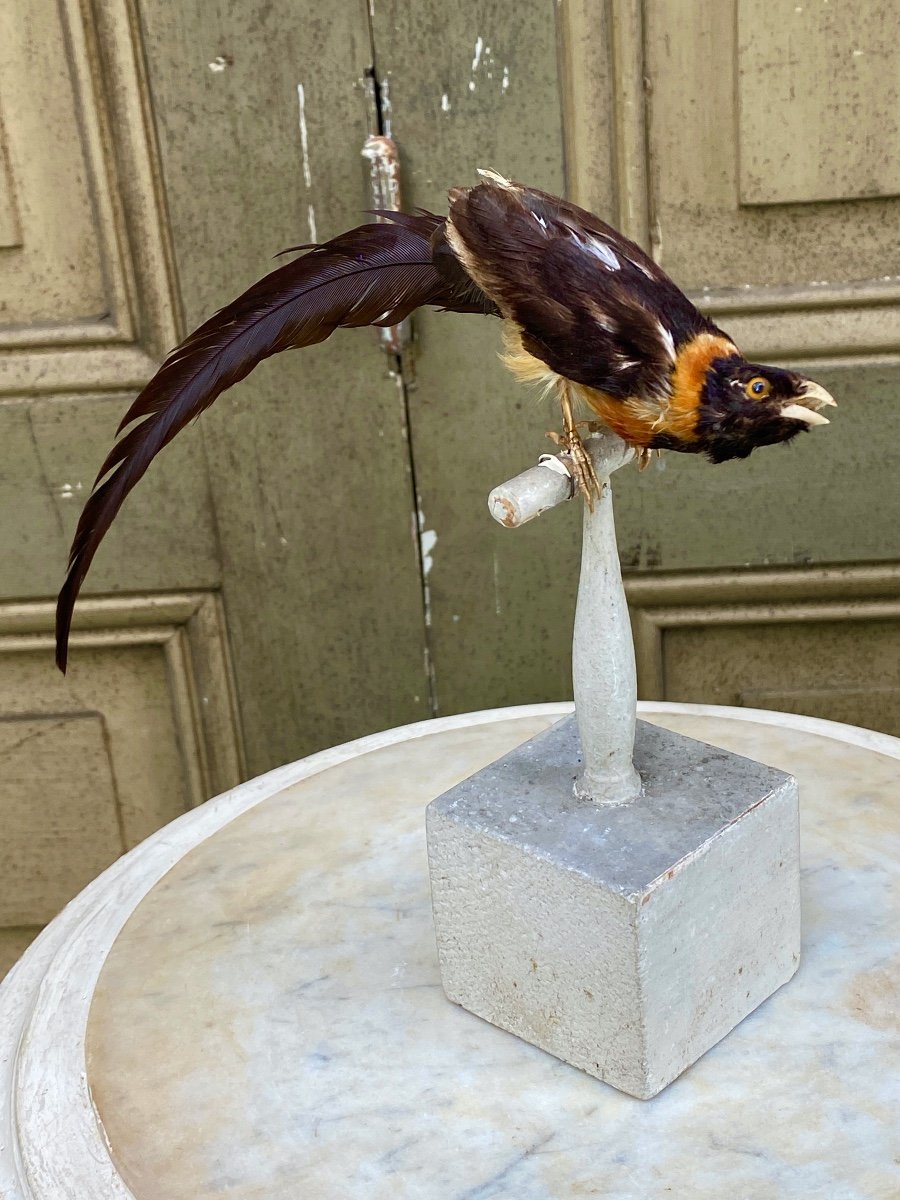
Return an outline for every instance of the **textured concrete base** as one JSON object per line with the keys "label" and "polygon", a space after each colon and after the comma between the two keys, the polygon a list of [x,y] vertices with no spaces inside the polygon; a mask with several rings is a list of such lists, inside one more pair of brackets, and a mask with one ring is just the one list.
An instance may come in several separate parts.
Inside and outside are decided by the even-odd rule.
{"label": "textured concrete base", "polygon": [[577,728],[572,716],[431,802],[426,815],[435,922],[443,985],[450,1000],[637,1098],[652,1098],[795,973],[800,947],[797,786],[790,775],[639,721],[634,760],[645,785],[640,799],[622,807],[602,807],[575,797],[572,786],[580,766]]}

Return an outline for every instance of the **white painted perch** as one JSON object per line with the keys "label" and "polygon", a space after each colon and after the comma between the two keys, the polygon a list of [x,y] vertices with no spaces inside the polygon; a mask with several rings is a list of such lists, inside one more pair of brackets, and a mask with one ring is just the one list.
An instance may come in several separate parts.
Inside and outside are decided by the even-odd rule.
{"label": "white painted perch", "polygon": [[[584,767],[575,785],[576,794],[604,805],[628,803],[640,794],[642,782],[633,764],[636,711],[636,676],[633,643],[616,544],[610,475],[635,457],[633,449],[611,432],[599,432],[584,439],[602,490],[591,511],[585,504],[581,569],[573,641],[573,688]],[[491,515],[506,528],[516,528],[572,497],[574,489],[566,455],[544,455],[536,466],[493,489],[488,500]]]}

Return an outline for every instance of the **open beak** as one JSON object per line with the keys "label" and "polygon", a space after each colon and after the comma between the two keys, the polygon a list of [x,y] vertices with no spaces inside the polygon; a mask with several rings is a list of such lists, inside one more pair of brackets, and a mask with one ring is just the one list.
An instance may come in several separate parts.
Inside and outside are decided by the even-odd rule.
{"label": "open beak", "polygon": [[820,385],[808,379],[804,384],[801,392],[801,396],[804,406],[812,409],[817,412],[826,407],[836,407],[836,402],[830,394]]}
{"label": "open beak", "polygon": [[803,403],[794,403],[782,408],[780,416],[801,421],[809,427],[817,425],[826,425],[831,422],[820,412],[823,408],[836,406],[836,402],[833,398],[821,385],[809,380],[804,382],[800,395]]}

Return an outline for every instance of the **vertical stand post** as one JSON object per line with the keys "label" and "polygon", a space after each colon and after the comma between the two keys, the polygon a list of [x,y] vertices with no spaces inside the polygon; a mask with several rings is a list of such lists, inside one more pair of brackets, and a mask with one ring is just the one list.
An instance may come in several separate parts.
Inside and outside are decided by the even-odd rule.
{"label": "vertical stand post", "polygon": [[610,474],[633,457],[633,451],[612,433],[596,434],[585,442],[601,485],[601,495],[594,500],[593,510],[584,505],[582,559],[573,640],[573,684],[576,715],[583,755],[583,770],[575,785],[576,794],[600,804],[620,804],[635,799],[641,792],[641,779],[633,765],[637,691],[634,649],[617,548]]}
{"label": "vertical stand post", "polygon": [[[576,794],[604,805],[628,803],[641,793],[641,780],[632,763],[636,720],[636,676],[633,643],[616,544],[610,475],[633,458],[635,452],[616,435],[604,430],[585,439],[585,447],[592,460],[602,490],[591,511],[585,505],[581,570],[573,640],[573,687],[584,769],[575,786]],[[546,455],[539,464],[491,491],[488,507],[496,520],[508,528],[516,528],[572,496],[572,483],[565,455]]]}

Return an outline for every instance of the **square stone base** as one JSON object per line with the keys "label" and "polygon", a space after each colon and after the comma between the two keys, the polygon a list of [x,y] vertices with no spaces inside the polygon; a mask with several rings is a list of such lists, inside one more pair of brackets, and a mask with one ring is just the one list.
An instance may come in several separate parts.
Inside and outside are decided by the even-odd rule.
{"label": "square stone base", "polygon": [[427,833],[435,923],[443,986],[448,997],[477,1015],[638,1098],[652,1098],[793,975],[798,965],[800,944],[798,796],[795,779],[772,768],[639,721],[634,760],[645,784],[642,796],[628,806],[603,807],[575,798],[572,785],[581,765],[577,727],[571,716],[434,800],[427,809]]}

